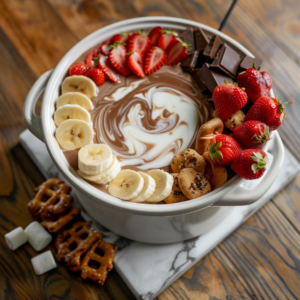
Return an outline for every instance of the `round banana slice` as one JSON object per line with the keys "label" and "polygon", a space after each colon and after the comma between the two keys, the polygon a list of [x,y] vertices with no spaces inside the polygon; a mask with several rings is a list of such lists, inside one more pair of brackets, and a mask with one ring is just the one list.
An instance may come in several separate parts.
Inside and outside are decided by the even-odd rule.
{"label": "round banana slice", "polygon": [[93,109],[93,104],[91,100],[85,95],[81,93],[75,92],[69,92],[60,96],[56,101],[56,106],[57,110],[58,108],[67,104],[71,104],[78,105],[89,111]]}
{"label": "round banana slice", "polygon": [[77,92],[81,93],[85,95],[89,98],[91,99],[92,97],[96,96],[98,90],[96,84],[89,78],[85,76],[79,75],[81,76],[74,75],[73,76],[69,76],[65,78],[62,84],[62,94],[64,94],[70,92]]}
{"label": "round banana slice", "polygon": [[161,170],[155,169],[157,170],[151,170],[146,173],[151,176],[155,181],[156,182],[156,186],[155,190],[151,196],[145,201],[148,202],[159,202],[165,199],[171,192],[173,184],[173,176],[168,173]]}
{"label": "round banana slice", "polygon": [[155,181],[152,177],[147,174],[142,172],[137,172],[143,177],[144,181],[144,185],[143,188],[139,194],[134,198],[129,201],[135,202],[139,202],[139,203],[143,202],[149,198],[153,193],[155,190],[156,185]]}
{"label": "round banana slice", "polygon": [[88,181],[93,182],[99,184],[106,184],[113,180],[118,174],[121,170],[120,164],[114,155],[112,155],[112,162],[110,166],[103,172],[97,175],[88,175],[78,170],[78,174],[84,179]]}
{"label": "round banana slice", "polygon": [[67,120],[62,122],[57,129],[55,135],[58,142],[62,149],[67,150],[72,150],[79,149],[86,145],[93,143],[93,131],[89,124],[84,121],[80,120],[73,119],[71,120]]}
{"label": "round banana slice", "polygon": [[144,180],[143,178],[139,173],[132,170],[121,170],[117,176],[110,182],[108,189],[109,193],[113,196],[123,200],[130,200],[134,198],[140,193],[143,188],[144,184]]}
{"label": "round banana slice", "polygon": [[78,153],[78,167],[81,172],[90,175],[96,175],[101,173],[108,168],[111,164],[113,159],[113,155],[111,149],[107,145],[103,144],[92,144],[82,147]]}
{"label": "round banana slice", "polygon": [[56,111],[54,115],[54,120],[56,125],[58,126],[64,121],[70,119],[75,119],[82,120],[88,123],[89,125],[90,121],[90,115],[87,110],[78,105],[74,105],[66,104],[66,105],[59,107]]}

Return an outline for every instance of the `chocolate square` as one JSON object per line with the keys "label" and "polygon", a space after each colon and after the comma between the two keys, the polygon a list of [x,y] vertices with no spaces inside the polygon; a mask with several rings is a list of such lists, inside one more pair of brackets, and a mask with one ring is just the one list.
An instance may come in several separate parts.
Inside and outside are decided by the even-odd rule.
{"label": "chocolate square", "polygon": [[209,43],[205,48],[203,52],[204,55],[209,62],[210,62],[213,60],[217,53],[221,45],[222,44],[220,39],[217,35],[213,35]]}
{"label": "chocolate square", "polygon": [[217,86],[220,85],[224,84],[224,81],[232,82],[232,78],[230,78],[230,77],[214,71],[209,68],[209,64],[207,63],[205,63],[198,74],[200,76],[201,80],[206,86],[208,90],[212,93]]}
{"label": "chocolate square", "polygon": [[192,73],[192,76],[196,82],[201,92],[203,92],[207,89],[201,78],[200,71],[202,69],[194,69]]}
{"label": "chocolate square", "polygon": [[206,63],[207,63],[207,61],[203,54],[203,52],[201,52],[200,54],[199,52],[197,63],[195,67],[195,68],[199,69],[197,68],[202,68],[203,64]]}
{"label": "chocolate square", "polygon": [[192,52],[196,50],[195,49],[194,34],[193,29],[194,28],[190,27],[188,28],[178,36],[182,41],[191,46],[190,47],[188,50],[188,52]]}
{"label": "chocolate square", "polygon": [[204,51],[205,47],[209,44],[209,40],[204,31],[200,28],[194,28],[194,34],[195,48],[196,50],[201,52]]}
{"label": "chocolate square", "polygon": [[181,67],[184,71],[188,72],[192,72],[194,69],[197,63],[199,52],[197,51],[192,52],[188,53],[187,57],[181,62]]}
{"label": "chocolate square", "polygon": [[219,50],[216,55],[213,62],[210,66],[210,69],[223,73],[233,78],[235,78],[241,61],[242,60],[239,54],[235,51],[228,45],[224,43]]}
{"label": "chocolate square", "polygon": [[253,67],[253,63],[255,63],[255,67],[257,68],[262,65],[263,61],[262,60],[258,58],[254,58],[249,56],[246,56],[242,61],[239,66],[241,71],[244,71],[248,69]]}

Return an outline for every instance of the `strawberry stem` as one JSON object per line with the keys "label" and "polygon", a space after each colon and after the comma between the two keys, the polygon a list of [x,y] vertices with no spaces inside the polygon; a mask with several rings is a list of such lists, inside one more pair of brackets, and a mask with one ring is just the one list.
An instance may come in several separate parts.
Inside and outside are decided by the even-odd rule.
{"label": "strawberry stem", "polygon": [[249,158],[252,160],[257,163],[253,163],[251,167],[254,173],[259,172],[257,171],[262,170],[266,169],[266,166],[268,162],[268,158],[266,154],[264,158],[260,152],[253,152],[251,157]]}
{"label": "strawberry stem", "polygon": [[216,145],[216,140],[215,138],[209,147],[209,153],[211,160],[215,162],[218,161],[220,163],[223,158],[223,153],[218,149],[222,146],[222,142],[221,141],[217,144]]}
{"label": "strawberry stem", "polygon": [[179,41],[183,47],[184,47],[188,50],[192,50],[192,46],[191,45],[186,43],[179,38],[177,36],[175,39]]}
{"label": "strawberry stem", "polygon": [[115,48],[119,45],[124,45],[125,47],[126,43],[124,42],[116,42],[112,45],[109,45],[113,48]]}

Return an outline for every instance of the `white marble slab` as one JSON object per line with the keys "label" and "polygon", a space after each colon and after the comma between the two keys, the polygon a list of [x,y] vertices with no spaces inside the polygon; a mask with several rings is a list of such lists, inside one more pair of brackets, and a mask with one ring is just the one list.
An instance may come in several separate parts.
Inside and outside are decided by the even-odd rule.
{"label": "white marble slab", "polygon": [[[118,246],[118,251],[114,263],[115,268],[137,299],[152,300],[192,266],[202,258],[253,214],[258,210],[279,191],[293,179],[299,171],[300,167],[298,163],[286,149],[283,166],[276,180],[269,191],[259,200],[252,205],[239,207],[232,207],[230,212],[226,219],[225,219],[210,231],[196,238],[179,243],[164,245],[153,245],[134,242],[112,233],[101,225],[94,222],[94,226],[103,233],[104,239],[109,242],[115,242]],[[48,153],[45,145],[27,130],[20,135],[20,142],[35,163],[46,178],[53,177],[61,178],[66,181],[58,171],[52,161]],[[92,220],[83,210],[82,217],[87,220]],[[249,185],[258,183],[248,181]],[[75,198],[76,205],[79,205]]]}

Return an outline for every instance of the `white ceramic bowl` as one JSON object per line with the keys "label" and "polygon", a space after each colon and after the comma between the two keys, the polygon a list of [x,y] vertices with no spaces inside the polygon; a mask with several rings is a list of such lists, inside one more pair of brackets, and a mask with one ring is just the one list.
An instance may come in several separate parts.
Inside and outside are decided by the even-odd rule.
{"label": "white ceramic bowl", "polygon": [[[272,132],[270,141],[264,146],[263,150],[267,151],[273,155],[274,159],[260,182],[257,186],[250,188],[244,186],[245,180],[236,175],[224,185],[216,190],[200,198],[170,205],[141,204],[123,201],[101,192],[82,179],[69,165],[62,152],[58,147],[54,137],[55,127],[53,116],[55,109],[54,103],[59,96],[60,86],[69,67],[78,56],[89,49],[121,31],[133,31],[137,29],[148,29],[159,26],[176,30],[183,30],[190,26],[200,27],[211,35],[217,34],[236,50],[250,56],[254,56],[247,49],[226,35],[214,29],[199,23],[183,19],[166,17],[142,17],[119,22],[105,27],[93,33],[78,43],[64,56],[55,69],[47,72],[38,79],[30,91],[25,101],[24,108],[24,120],[29,130],[39,138],[44,141],[51,157],[59,170],[71,184],[75,191],[81,204],[89,214],[107,228],[121,235],[134,240],[151,243],[168,243],[180,241],[197,236],[207,231],[224,218],[231,209],[225,206],[249,205],[259,199],[270,187],[274,181],[280,169],[283,160],[284,152],[283,145],[277,132]],[[36,116],[34,110],[37,99],[45,89],[42,106],[41,118]],[[207,207],[212,205],[216,207]]]}

